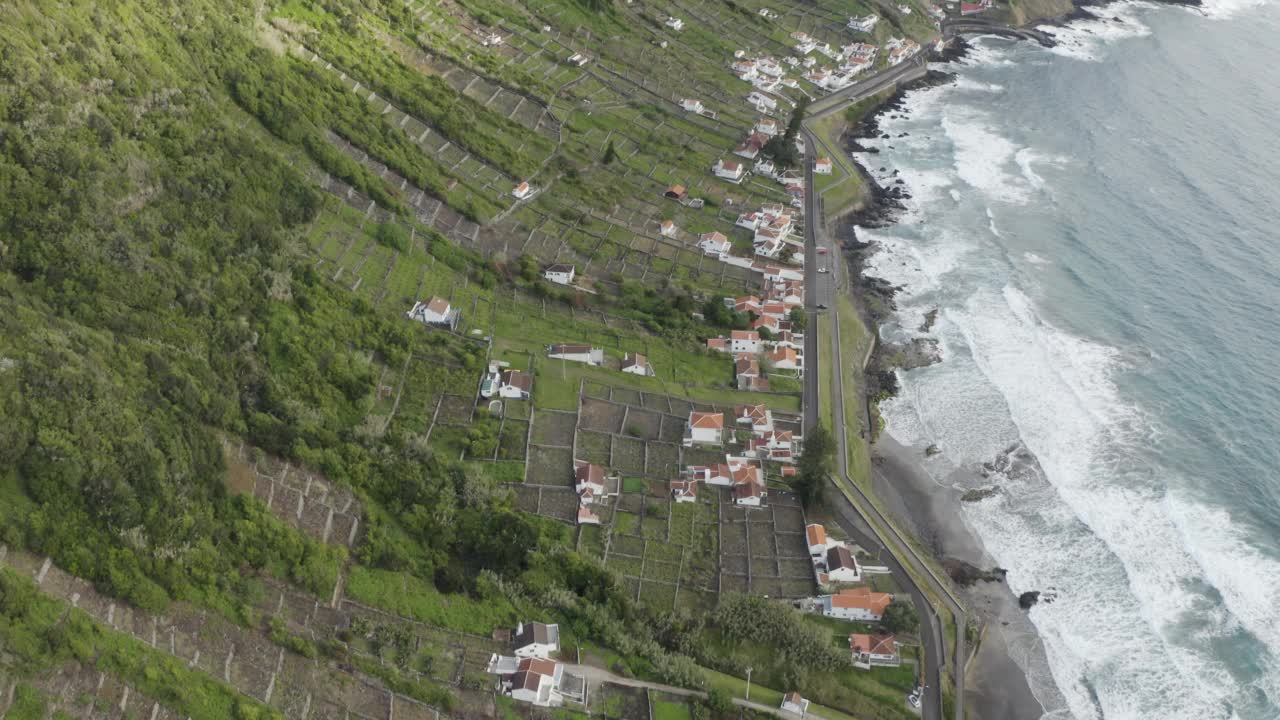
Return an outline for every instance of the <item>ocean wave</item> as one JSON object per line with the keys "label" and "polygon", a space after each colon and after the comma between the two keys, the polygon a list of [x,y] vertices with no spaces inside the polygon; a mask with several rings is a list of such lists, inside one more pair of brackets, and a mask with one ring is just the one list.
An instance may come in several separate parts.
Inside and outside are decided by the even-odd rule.
{"label": "ocean wave", "polygon": [[[1038,28],[1053,37],[1056,43],[1049,51],[1056,54],[1084,61],[1100,61],[1105,47],[1120,40],[1151,35],[1151,29],[1141,21],[1141,12],[1156,6],[1139,0],[1125,0],[1104,6],[1082,8],[1095,17],[1075,20],[1060,26],[1049,25]],[[1239,0],[1224,0],[1228,2]]]}
{"label": "ocean wave", "polygon": [[987,197],[1006,202],[1020,204],[1026,203],[1030,197],[1027,185],[1018,178],[1005,170],[1019,149],[1013,142],[989,129],[990,125],[985,117],[971,110],[956,109],[943,114],[942,127],[954,146],[954,167],[957,176],[967,184],[983,192]]}

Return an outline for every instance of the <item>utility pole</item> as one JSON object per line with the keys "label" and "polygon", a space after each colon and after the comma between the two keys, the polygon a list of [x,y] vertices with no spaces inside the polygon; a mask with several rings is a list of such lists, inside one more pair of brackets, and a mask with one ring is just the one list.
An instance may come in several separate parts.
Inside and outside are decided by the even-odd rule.
{"label": "utility pole", "polygon": [[750,689],[750,681],[751,675],[753,668],[749,666],[746,669],[747,678],[746,683],[746,688],[745,699],[749,701]]}

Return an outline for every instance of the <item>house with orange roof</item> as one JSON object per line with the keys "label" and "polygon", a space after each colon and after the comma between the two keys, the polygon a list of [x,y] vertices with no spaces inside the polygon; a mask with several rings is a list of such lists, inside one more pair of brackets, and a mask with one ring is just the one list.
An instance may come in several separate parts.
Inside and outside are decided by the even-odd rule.
{"label": "house with orange roof", "polygon": [[827,546],[827,536],[824,525],[819,524],[810,524],[806,526],[806,537],[808,544],[811,557],[815,559],[825,557]]}
{"label": "house with orange roof", "polygon": [[855,633],[849,636],[852,664],[859,669],[869,670],[873,666],[898,667],[901,663],[899,645],[893,635],[887,634],[868,635]]}
{"label": "house with orange roof", "polygon": [[669,484],[671,494],[674,501],[678,503],[687,503],[696,501],[699,482],[693,479],[683,479],[681,480],[672,480]]}
{"label": "house with orange roof", "polygon": [[686,469],[687,476],[691,480],[719,486],[731,486],[733,482],[732,470],[728,464],[716,464],[704,466],[692,466]]}
{"label": "house with orange roof", "polygon": [[722,337],[715,338],[709,338],[706,342],[707,349],[714,351],[727,353],[730,352],[731,347],[730,340]]}
{"label": "house with orange roof", "polygon": [[827,175],[832,174],[833,166],[832,159],[824,157],[815,159],[814,164],[814,174]]}
{"label": "house with orange roof", "polygon": [[627,352],[624,356],[619,368],[621,372],[637,375],[646,376],[653,376],[654,372],[645,355],[638,353]]}
{"label": "house with orange roof", "polygon": [[677,228],[673,221],[668,219],[661,222],[659,230],[661,235],[668,237],[672,237],[677,233]]}
{"label": "house with orange roof", "polygon": [[750,353],[752,354],[760,352],[760,337],[758,332],[754,330],[732,330],[730,336],[730,351],[735,354],[742,353]]}
{"label": "house with orange roof", "polygon": [[708,444],[721,445],[723,441],[724,417],[722,413],[714,412],[692,411],[687,424],[683,442],[686,447],[690,447],[700,444]]}
{"label": "house with orange roof", "polygon": [[751,426],[752,431],[758,433],[771,432],[773,428],[773,422],[772,413],[766,405],[762,404],[754,405],[740,405],[735,408],[735,420],[738,424]]}
{"label": "house with orange roof", "polygon": [[763,484],[753,481],[746,482],[735,484],[732,492],[735,505],[750,507],[759,507],[767,495],[767,489]]}
{"label": "house with orange roof", "polygon": [[782,711],[792,713],[803,717],[807,712],[810,702],[809,700],[805,699],[797,692],[790,692],[784,695],[780,708]]}
{"label": "house with orange roof", "polygon": [[517,200],[524,200],[530,198],[537,192],[536,188],[532,186],[527,182],[522,182],[513,189],[512,194]]}
{"label": "house with orange roof", "polygon": [[425,302],[419,301],[414,304],[407,314],[410,319],[429,325],[445,327],[455,329],[459,318],[458,310],[452,308],[450,302],[437,296],[433,296]]}
{"label": "house with orange roof", "polygon": [[803,369],[802,359],[794,348],[785,346],[778,346],[766,354],[766,358],[775,370],[800,371]]}
{"label": "house with orange roof", "polygon": [[893,600],[893,595],[874,591],[867,587],[857,587],[843,590],[837,594],[818,597],[818,607],[825,616],[848,620],[878,622],[882,617],[885,610]]}

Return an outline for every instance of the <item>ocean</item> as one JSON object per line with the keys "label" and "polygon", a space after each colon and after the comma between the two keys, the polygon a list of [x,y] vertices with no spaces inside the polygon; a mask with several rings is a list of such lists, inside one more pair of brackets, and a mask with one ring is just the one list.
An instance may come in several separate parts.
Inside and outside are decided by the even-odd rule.
{"label": "ocean", "polygon": [[[1280,718],[1280,311],[1280,41],[1280,5],[1210,0],[1203,10],[1126,1],[1091,10],[1099,17],[1055,29],[1056,48],[982,37],[964,59],[940,68],[958,75],[953,85],[909,92],[903,109],[880,117],[887,138],[863,142],[881,152],[857,156],[885,184],[901,179],[912,196],[898,225],[857,233],[878,246],[866,272],[901,286],[897,313],[881,331],[890,340],[927,336],[940,340],[941,363],[900,374],[901,393],[882,405],[890,435],[918,449],[935,443],[942,452],[924,462],[937,483],[1001,489],[994,497],[959,509],[1017,593],[1035,589],[1045,594],[1028,614],[1044,645],[1047,667],[1028,667],[1030,684],[1052,718]],[[933,329],[921,331],[926,311],[940,310]]]}

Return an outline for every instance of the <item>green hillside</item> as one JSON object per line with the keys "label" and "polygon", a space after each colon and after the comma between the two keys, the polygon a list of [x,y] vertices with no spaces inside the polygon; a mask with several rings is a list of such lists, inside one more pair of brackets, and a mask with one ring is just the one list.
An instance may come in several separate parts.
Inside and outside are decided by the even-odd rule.
{"label": "green hillside", "polygon": [[[678,507],[665,487],[683,465],[717,457],[679,444],[688,411],[763,402],[780,415],[799,412],[800,380],[775,372],[768,395],[735,389],[732,358],[705,350],[705,340],[747,326],[748,317],[725,309],[721,298],[759,292],[760,274],[703,254],[698,236],[717,230],[750,254],[738,213],[791,200],[783,186],[758,175],[731,185],[709,171],[745,137],[759,114],[745,102],[751,86],[728,72],[736,50],[788,56],[796,30],[837,46],[854,40],[847,18],[879,7],[832,1],[719,0],[660,3],[595,0],[260,0],[11,0],[0,5],[0,386],[0,608],[0,710],[15,687],[14,717],[87,716],[94,701],[196,717],[302,716],[302,706],[376,716],[363,692],[444,711],[483,703],[497,717],[483,665],[498,646],[491,632],[534,617],[562,622],[562,645],[610,659],[614,670],[696,688],[705,684],[698,663],[740,676],[739,660],[711,658],[701,639],[734,645],[712,616],[723,592],[795,597],[814,593],[808,567],[775,544],[762,569],[734,571],[715,494]],[[598,527],[577,527],[571,468],[582,457],[626,478]],[[865,717],[903,717],[900,674],[829,693],[824,701]],[[836,674],[826,636],[819,660],[759,671],[782,692],[794,684],[824,703],[822,686]],[[476,397],[490,361],[531,374],[532,395],[490,406]],[[461,317],[453,331],[424,327],[404,314],[433,295],[448,300]],[[866,41],[935,34],[923,10],[886,19]],[[550,342],[587,342],[605,350],[600,369],[546,357]],[[577,286],[552,285],[541,274],[550,262],[575,265]],[[767,523],[784,540],[803,516],[798,505]],[[618,372],[626,353],[646,355],[653,377]],[[821,91],[804,80],[778,92],[785,105]],[[89,682],[91,672],[106,673],[117,696]],[[155,623],[170,623],[173,641],[152,640]],[[681,99],[700,98],[706,114],[682,111]],[[701,204],[664,198],[674,184]],[[683,31],[664,26],[668,15],[685,18]],[[240,637],[230,657],[218,637]],[[779,468],[769,469],[770,484],[785,489]],[[512,194],[524,182],[535,189],[526,200]]]}

